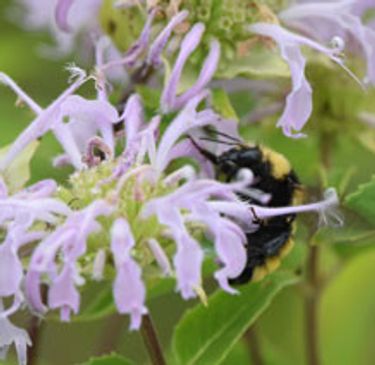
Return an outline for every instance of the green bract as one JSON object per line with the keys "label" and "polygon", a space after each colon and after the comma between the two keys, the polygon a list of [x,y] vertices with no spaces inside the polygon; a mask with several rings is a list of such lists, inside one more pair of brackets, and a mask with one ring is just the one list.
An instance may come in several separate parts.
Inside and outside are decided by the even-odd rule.
{"label": "green bract", "polygon": [[[150,265],[154,260],[153,256],[147,243],[148,238],[156,238],[170,254],[173,248],[170,240],[164,236],[164,227],[159,224],[155,216],[146,219],[140,217],[140,213],[146,202],[154,198],[163,196],[173,191],[173,187],[167,186],[160,180],[152,185],[148,180],[140,183],[136,175],[128,178],[122,186],[118,188],[118,179],[113,179],[113,171],[117,161],[104,162],[95,167],[75,173],[69,178],[69,187],[60,187],[58,193],[59,198],[68,204],[74,210],[80,210],[90,205],[93,201],[101,199],[115,203],[116,209],[110,216],[98,218],[103,229],[89,238],[88,252],[82,265],[82,270],[90,276],[96,254],[101,248],[109,254],[110,231],[113,223],[119,217],[125,218],[131,227],[136,243],[136,247],[133,254],[142,267],[147,269],[144,272],[145,276],[151,277],[160,272]],[[110,278],[113,274],[111,265],[105,272]]]}
{"label": "green bract", "polygon": [[[31,160],[37,149],[39,145],[39,142],[33,142],[15,159],[12,165],[7,168],[4,172],[0,173],[0,177],[3,177],[11,193],[17,192],[25,186],[30,177],[30,166]],[[9,147],[7,146],[0,149],[0,160],[7,152]]]}

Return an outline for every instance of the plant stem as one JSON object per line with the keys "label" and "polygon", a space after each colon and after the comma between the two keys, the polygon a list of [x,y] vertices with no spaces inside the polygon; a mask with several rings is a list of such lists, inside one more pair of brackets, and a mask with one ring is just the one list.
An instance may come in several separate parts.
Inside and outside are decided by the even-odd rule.
{"label": "plant stem", "polygon": [[305,300],[305,311],[306,341],[307,363],[310,365],[320,365],[318,336],[319,330],[318,321],[319,319],[318,314],[320,294],[318,268],[319,270],[319,248],[315,245],[310,245],[310,250],[307,265],[307,277],[308,291]]}
{"label": "plant stem", "polygon": [[[320,296],[322,288],[320,284],[319,271],[319,259],[320,253],[318,245],[314,244],[313,239],[317,229],[311,229],[309,237],[309,256],[307,262],[307,266],[306,279],[308,287],[307,294],[305,300],[305,315],[306,349],[307,361],[308,365],[320,365],[321,361],[319,353],[319,310]],[[335,140],[335,135],[329,132],[323,130],[320,135],[320,160],[326,171],[328,171],[332,164],[332,150]]]}
{"label": "plant stem", "polygon": [[166,363],[156,330],[151,317],[150,314],[145,314],[142,319],[142,323],[140,331],[142,336],[150,358],[152,365],[166,365]]}
{"label": "plant stem", "polygon": [[256,329],[253,324],[247,331],[245,334],[244,338],[247,344],[248,349],[251,357],[251,363],[254,365],[262,365],[264,364],[261,353],[260,345]]}
{"label": "plant stem", "polygon": [[40,345],[41,336],[43,329],[43,325],[40,321],[40,318],[36,317],[37,316],[32,316],[29,323],[28,330],[29,335],[32,343],[32,345],[27,348],[27,351],[28,365],[36,365],[38,361],[38,351],[40,347]]}

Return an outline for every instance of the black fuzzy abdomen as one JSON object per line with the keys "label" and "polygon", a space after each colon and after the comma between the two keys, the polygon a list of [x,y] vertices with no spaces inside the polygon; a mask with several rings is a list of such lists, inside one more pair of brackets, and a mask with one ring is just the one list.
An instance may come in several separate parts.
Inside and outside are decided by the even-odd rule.
{"label": "black fuzzy abdomen", "polygon": [[230,284],[243,284],[249,282],[252,278],[255,267],[265,266],[267,258],[279,256],[281,250],[291,237],[292,233],[292,228],[291,223],[287,222],[284,217],[277,217],[268,220],[267,224],[262,225],[256,232],[247,234],[247,261],[244,271],[236,278],[230,280]]}

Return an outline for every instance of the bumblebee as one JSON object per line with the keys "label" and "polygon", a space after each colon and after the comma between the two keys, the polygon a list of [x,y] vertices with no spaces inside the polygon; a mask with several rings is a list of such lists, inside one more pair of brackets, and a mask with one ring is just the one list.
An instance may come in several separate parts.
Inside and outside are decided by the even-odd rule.
{"label": "bumblebee", "polygon": [[[263,203],[242,193],[238,193],[239,197],[250,204],[255,204],[270,207],[279,207],[293,205],[301,200],[302,189],[298,178],[287,159],[282,155],[264,146],[253,146],[247,145],[236,139],[219,132],[214,132],[229,139],[234,147],[217,156],[199,146],[195,141],[191,139],[192,143],[201,153],[216,166],[216,178],[229,182],[235,179],[240,169],[247,168],[253,172],[255,183],[248,188],[260,190],[271,195],[270,201]],[[295,244],[293,239],[295,214],[284,215],[262,220],[258,219],[254,213],[254,222],[260,226],[255,232],[246,234],[247,242],[247,262],[244,270],[238,277],[231,279],[231,284],[242,284],[252,281],[258,281],[278,268],[282,260],[290,251]]]}

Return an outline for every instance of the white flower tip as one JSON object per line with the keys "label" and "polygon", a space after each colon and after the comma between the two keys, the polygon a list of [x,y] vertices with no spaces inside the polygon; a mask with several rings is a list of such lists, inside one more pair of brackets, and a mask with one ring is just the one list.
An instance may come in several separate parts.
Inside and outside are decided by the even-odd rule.
{"label": "white flower tip", "polygon": [[282,126],[283,132],[285,136],[296,139],[305,138],[307,137],[307,134],[303,133],[296,132],[298,133],[293,132],[291,127],[288,123],[288,125]]}
{"label": "white flower tip", "polygon": [[339,199],[335,188],[331,187],[329,189],[328,187],[324,193],[324,200],[331,205],[338,205],[339,203]]}
{"label": "white flower tip", "polygon": [[73,63],[69,63],[65,68],[70,74],[68,81],[70,83],[74,82],[75,80],[79,80],[84,79],[87,75],[86,71],[81,68],[77,66]]}
{"label": "white flower tip", "polygon": [[344,223],[344,220],[341,214],[336,208],[339,204],[339,199],[336,190],[333,188],[328,188],[324,193],[324,201],[321,208],[319,212],[320,216],[319,217],[319,226],[343,227]]}
{"label": "white flower tip", "polygon": [[342,52],[345,48],[345,44],[346,46],[344,39],[338,36],[334,36],[331,40],[330,43],[330,47],[338,51],[338,52]]}

